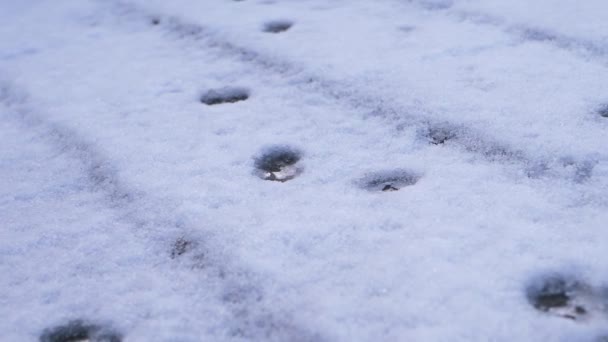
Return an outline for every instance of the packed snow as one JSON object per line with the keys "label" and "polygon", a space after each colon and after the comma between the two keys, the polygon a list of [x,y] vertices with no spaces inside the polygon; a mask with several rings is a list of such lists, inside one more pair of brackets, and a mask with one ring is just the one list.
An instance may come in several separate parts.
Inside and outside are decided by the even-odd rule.
{"label": "packed snow", "polygon": [[54,0],[0,1],[0,326],[0,341],[542,341],[605,341],[608,337],[608,121],[608,4],[600,0],[495,1],[491,0]]}

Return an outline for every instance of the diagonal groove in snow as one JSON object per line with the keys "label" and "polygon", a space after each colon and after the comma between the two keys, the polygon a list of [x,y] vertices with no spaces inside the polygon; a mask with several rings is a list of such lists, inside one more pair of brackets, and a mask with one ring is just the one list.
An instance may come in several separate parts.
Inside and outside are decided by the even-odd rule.
{"label": "diagonal groove in snow", "polygon": [[478,11],[453,9],[451,5],[439,6],[429,6],[426,2],[418,0],[408,2],[415,5],[421,9],[444,14],[462,21],[468,21],[475,24],[492,26],[498,28],[507,33],[512,34],[525,41],[541,42],[565,50],[581,55],[594,57],[604,65],[608,65],[608,48],[602,44],[591,40],[556,32],[550,29],[537,26],[526,25],[521,23],[513,24],[506,18]]}
{"label": "diagonal groove in snow", "polygon": [[[137,228],[136,235],[145,239],[170,239],[197,231],[199,235],[202,227],[192,227],[175,216],[175,209],[170,200],[163,198],[154,198],[124,183],[120,178],[119,173],[109,160],[90,142],[73,129],[61,125],[46,119],[31,108],[28,97],[24,91],[9,81],[0,79],[0,105],[6,109],[0,112],[0,118],[15,121],[25,129],[43,131],[46,141],[61,153],[73,157],[80,162],[91,191],[103,194],[107,206],[119,213],[121,220]],[[191,269],[204,271],[205,279],[213,279],[223,287],[220,299],[232,314],[232,321],[228,325],[229,333],[232,337],[250,339],[304,341],[320,341],[325,340],[318,334],[301,327],[286,313],[271,306],[264,298],[264,291],[258,283],[259,275],[243,267],[227,253],[211,249],[212,242],[203,241],[196,244],[196,249],[187,264]],[[171,207],[168,211],[159,212],[156,207]],[[207,237],[203,228],[203,237],[213,239],[210,232]],[[166,257],[176,258],[170,250]]]}
{"label": "diagonal groove in snow", "polygon": [[368,96],[363,90],[311,72],[304,66],[293,63],[289,60],[268,56],[254,49],[234,43],[220,34],[211,27],[185,21],[181,18],[156,12],[135,4],[119,0],[110,2],[114,6],[109,10],[118,16],[126,16],[147,22],[153,22],[155,26],[160,26],[179,38],[187,39],[197,42],[203,47],[215,50],[221,54],[255,66],[263,70],[272,72],[288,79],[289,83],[301,91],[319,94],[364,115],[377,116],[383,118],[387,124],[394,125],[398,123],[397,128],[413,127],[422,132],[447,130],[456,133],[450,140],[453,145],[490,161],[512,163],[520,165],[529,177],[565,177],[577,182],[584,182],[593,176],[593,169],[598,160],[586,158],[573,158],[568,155],[554,155],[547,153],[540,157],[531,156],[523,150],[501,142],[473,128],[457,123],[429,119],[430,110],[413,104],[407,107],[398,106],[389,98]]}
{"label": "diagonal groove in snow", "polygon": [[76,132],[58,124],[46,120],[29,109],[27,95],[22,91],[6,81],[0,80],[0,102],[9,108],[16,118],[28,127],[42,127],[48,134],[48,140],[63,153],[71,154],[79,159],[83,163],[85,173],[93,190],[101,190],[106,194],[108,205],[113,208],[120,209],[126,213],[126,218],[140,225],[145,225],[145,220],[137,216],[135,203],[141,198],[142,194],[129,189],[120,182],[116,171],[111,165],[94,146]]}

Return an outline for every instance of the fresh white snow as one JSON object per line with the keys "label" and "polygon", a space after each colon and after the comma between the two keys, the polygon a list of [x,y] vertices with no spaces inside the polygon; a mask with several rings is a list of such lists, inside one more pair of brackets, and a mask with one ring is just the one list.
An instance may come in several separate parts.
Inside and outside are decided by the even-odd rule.
{"label": "fresh white snow", "polygon": [[[549,0],[500,2],[487,0],[419,1],[377,0],[193,1],[4,0],[0,2],[0,313],[0,341],[33,341],[49,330],[80,319],[116,332],[128,341],[595,341],[608,334],[608,259],[604,256],[608,240],[608,120],[598,113],[608,102],[608,53],[596,48],[605,45],[608,3]],[[543,311],[535,308],[529,297],[556,273],[571,281],[572,305],[584,305],[584,313],[573,306]],[[264,170],[259,163],[275,151],[292,151],[297,157],[281,155],[281,171]]]}

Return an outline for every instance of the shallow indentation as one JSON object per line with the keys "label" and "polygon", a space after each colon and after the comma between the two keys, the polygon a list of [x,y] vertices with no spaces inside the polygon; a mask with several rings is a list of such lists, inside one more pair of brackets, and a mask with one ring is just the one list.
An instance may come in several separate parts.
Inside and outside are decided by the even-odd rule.
{"label": "shallow indentation", "polygon": [[569,156],[560,158],[559,165],[568,177],[572,178],[576,183],[582,183],[586,181],[592,177],[594,169],[598,161],[592,160],[578,160],[574,157]]}
{"label": "shallow indentation", "polygon": [[65,325],[60,326],[50,329],[44,331],[40,338],[40,342],[121,342],[122,338],[120,334],[103,327],[93,324],[87,323],[81,320],[75,320],[69,322]]}
{"label": "shallow indentation", "polygon": [[171,258],[176,258],[186,253],[191,250],[195,247],[195,243],[192,241],[188,240],[184,238],[178,238],[174,243],[172,247],[170,255],[171,255]]}
{"label": "shallow indentation", "polygon": [[229,286],[222,296],[222,301],[229,304],[236,304],[241,305],[246,304],[250,304],[261,301],[263,297],[262,291],[258,288],[250,285],[236,285],[232,286]]}
{"label": "shallow indentation", "polygon": [[598,108],[598,113],[601,117],[608,118],[608,104],[603,104],[605,105],[600,106],[600,108]]}
{"label": "shallow indentation", "polygon": [[255,158],[255,164],[256,174],[261,178],[265,180],[284,182],[292,179],[301,173],[303,169],[298,164],[303,154],[297,149],[289,146],[277,145],[265,149],[259,156]]}
{"label": "shallow indentation", "polygon": [[293,26],[293,22],[292,22],[288,20],[274,20],[276,21],[271,21],[264,24],[263,29],[264,32],[271,33],[277,33],[284,32],[288,30]]}
{"label": "shallow indentation", "polygon": [[424,133],[424,135],[429,142],[434,145],[442,145],[450,140],[455,139],[457,135],[454,129],[448,127],[442,126],[436,127],[431,127],[427,129]]}
{"label": "shallow indentation", "polygon": [[389,170],[370,173],[366,175],[358,181],[359,185],[364,189],[370,191],[382,191],[384,192],[397,191],[405,187],[416,184],[420,177],[415,173],[411,171],[403,169],[397,169],[395,170]]}
{"label": "shallow indentation", "polygon": [[420,2],[420,5],[424,8],[428,10],[445,10],[451,8],[453,5],[453,0],[425,0]]}
{"label": "shallow indentation", "polygon": [[402,32],[409,33],[415,30],[415,27],[413,26],[407,25],[403,25],[398,27],[398,30]]}
{"label": "shallow indentation", "polygon": [[579,320],[585,317],[588,312],[587,303],[585,298],[589,296],[590,287],[579,280],[561,275],[551,275],[538,280],[529,285],[527,289],[527,296],[529,301],[537,310],[557,316],[574,320]]}
{"label": "shallow indentation", "polygon": [[546,41],[555,41],[558,39],[557,36],[549,32],[538,29],[532,28],[523,31],[523,34],[524,38],[533,41],[545,42]]}
{"label": "shallow indentation", "polygon": [[200,101],[207,105],[214,105],[226,103],[233,103],[246,100],[250,97],[249,92],[246,88],[236,87],[226,87],[222,88],[214,89],[208,91],[201,96]]}

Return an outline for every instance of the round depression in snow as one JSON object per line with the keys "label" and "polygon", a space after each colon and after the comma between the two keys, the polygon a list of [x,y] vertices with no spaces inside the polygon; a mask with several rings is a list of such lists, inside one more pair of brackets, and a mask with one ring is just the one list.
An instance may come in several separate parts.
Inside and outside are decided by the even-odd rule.
{"label": "round depression in snow", "polygon": [[444,144],[450,140],[456,138],[457,134],[454,128],[450,127],[446,124],[441,124],[443,125],[438,125],[426,128],[425,130],[421,132],[423,137],[425,137],[428,142],[434,145],[440,145]]}
{"label": "round depression in snow", "polygon": [[298,163],[303,155],[298,149],[288,146],[278,145],[266,148],[255,159],[255,173],[261,178],[265,180],[284,182],[293,179],[303,171],[303,169]]}
{"label": "round depression in snow", "polygon": [[214,105],[226,103],[233,103],[246,100],[249,98],[250,94],[248,89],[241,87],[225,87],[223,88],[213,89],[209,90],[202,95],[200,99],[201,102],[207,105]]}
{"label": "round depression in snow", "polygon": [[150,23],[155,26],[160,24],[161,23],[161,19],[158,17],[151,17],[150,19]]}
{"label": "round depression in snow", "polygon": [[196,245],[195,242],[194,242],[183,237],[179,237],[181,238],[176,239],[172,246],[170,254],[171,258],[175,259],[176,258],[188,252],[193,249]]}
{"label": "round depression in snow", "polygon": [[358,181],[360,187],[369,191],[381,191],[385,192],[392,191],[396,191],[402,188],[416,184],[420,177],[419,175],[409,170],[403,169],[397,169],[393,170],[387,170],[369,173]]}
{"label": "round depression in snow", "polygon": [[532,282],[527,289],[527,296],[529,301],[537,310],[558,316],[574,320],[578,320],[584,318],[589,311],[588,305],[590,300],[591,290],[589,286],[574,278],[566,277],[562,275],[550,275]]}
{"label": "round depression in snow", "polygon": [[608,118],[608,104],[603,104],[598,110],[598,114],[603,117],[606,118]]}
{"label": "round depression in snow", "polygon": [[278,33],[283,32],[288,30],[293,26],[293,22],[288,20],[273,20],[275,21],[270,21],[265,23],[263,27],[263,31],[269,33]]}
{"label": "round depression in snow", "polygon": [[40,342],[119,342],[123,341],[121,335],[104,327],[94,324],[90,324],[81,320],[69,321],[66,325],[60,326],[50,329],[44,331],[40,338]]}

